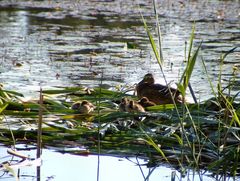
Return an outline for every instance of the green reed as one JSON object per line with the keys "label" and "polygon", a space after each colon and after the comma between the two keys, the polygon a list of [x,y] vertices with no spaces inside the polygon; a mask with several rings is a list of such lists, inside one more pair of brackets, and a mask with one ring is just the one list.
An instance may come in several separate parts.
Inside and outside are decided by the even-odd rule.
{"label": "green reed", "polygon": [[[183,100],[185,100],[186,92],[186,90],[189,85],[192,72],[194,68],[195,63],[197,59],[198,53],[201,46],[201,43],[199,46],[197,50],[192,54],[194,36],[195,26],[193,26],[192,33],[190,39],[190,43],[186,68],[182,75],[181,80],[180,78],[180,83],[178,83],[178,88],[181,93],[183,96]],[[194,147],[189,140],[187,134],[184,127],[184,123],[185,117],[188,117],[192,121],[194,130],[196,134],[197,133],[196,127],[187,106],[188,105],[184,103],[185,112],[184,110],[183,116],[181,116],[173,97],[172,93],[171,96],[177,113],[180,121],[181,121],[182,134],[181,135],[181,142],[185,142],[182,140],[186,140],[187,143],[190,148],[192,148],[192,154],[196,167],[198,164],[198,160],[195,155],[196,155]],[[155,43],[152,35],[143,16],[142,17],[144,27],[146,31],[155,56],[160,67],[161,72],[165,81],[166,85],[168,85],[166,78],[166,77],[163,71],[163,61],[159,55],[156,44]],[[162,156],[163,154],[161,150],[160,149],[159,151]],[[168,88],[170,93],[171,93],[169,85]],[[159,51],[160,53],[163,51]],[[159,26],[158,22],[157,25]],[[158,21],[158,20],[159,19],[155,20]],[[185,116],[188,115],[190,116]],[[197,135],[198,138],[198,133]]]}
{"label": "green reed", "polygon": [[[147,108],[147,113],[132,114],[118,111],[117,107],[112,106],[115,101],[120,100],[122,96],[132,96],[118,91],[111,91],[101,88],[101,92],[98,88],[93,89],[91,95],[84,91],[84,88],[79,87],[77,88],[68,88],[48,91],[48,90],[43,91],[46,98],[43,103],[44,111],[41,115],[44,117],[43,122],[42,141],[44,145],[55,147],[63,152],[67,152],[75,154],[81,154],[98,153],[101,146],[100,154],[104,154],[122,156],[131,156],[138,155],[145,158],[149,158],[151,162],[159,164],[163,161],[175,168],[179,167],[183,175],[189,167],[198,170],[206,168],[214,172],[220,168],[219,174],[223,172],[223,169],[229,169],[222,166],[227,164],[225,160],[231,160],[233,164],[231,175],[239,168],[238,155],[238,148],[228,141],[225,143],[232,146],[223,146],[223,151],[219,151],[221,145],[218,140],[222,139],[226,135],[221,135],[218,129],[222,129],[225,125],[220,119],[215,111],[210,111],[208,105],[204,103],[194,104],[187,105],[185,112],[180,112],[181,120],[174,105],[160,105]],[[24,124],[34,124],[38,116],[38,110],[40,107],[33,106],[33,102],[16,102],[23,105],[12,109],[1,112],[12,117],[14,111],[19,113],[14,115],[19,120],[28,120]],[[96,103],[97,108],[96,111],[89,115],[80,115],[69,108],[71,104],[68,100],[89,100]],[[36,134],[35,130],[22,129],[13,129],[12,131],[18,143],[20,138],[24,137],[26,141],[29,140],[37,140]],[[72,149],[68,152],[65,147],[71,147],[72,142],[76,145],[83,145],[87,148],[81,151]],[[232,127],[228,129],[229,133],[234,133],[238,136],[238,127]],[[10,136],[10,132],[1,128],[2,138]],[[29,114],[25,114],[24,111],[17,111],[23,107],[28,110],[31,107]],[[182,110],[183,105],[177,105],[177,109]],[[207,117],[217,116],[216,119],[210,120]],[[139,122],[138,118],[146,117],[143,121]],[[66,140],[72,140],[68,146]],[[225,155],[228,159],[224,159],[221,155]],[[99,126],[90,126],[95,123]],[[207,135],[210,130],[213,134]],[[31,112],[34,116],[29,116]],[[53,121],[51,116],[55,116]],[[227,138],[231,134],[226,134]]]}
{"label": "green reed", "polygon": [[[223,117],[219,116],[218,121],[219,121],[218,128],[218,149],[219,159],[209,165],[209,168],[214,170],[219,174],[220,170],[224,173],[225,173],[224,177],[229,175],[237,176],[239,168],[239,146],[229,146],[229,140],[228,142],[229,136],[233,135],[240,141],[240,136],[239,131],[236,132],[240,126],[238,110],[234,104],[234,98],[237,96],[231,97],[231,93],[232,81],[230,80],[228,87],[227,85],[228,90],[228,94],[224,94],[224,90],[227,89],[222,87],[221,79],[222,73],[222,69],[223,63],[228,54],[233,53],[236,47],[223,54],[220,58],[220,68],[218,81],[216,90],[215,90],[209,77],[205,63],[202,58],[202,63],[210,85],[212,92],[215,97],[216,104],[219,106],[219,110],[224,114]],[[231,169],[229,169],[229,165],[228,160],[233,160]],[[231,79],[235,80],[235,76],[233,71],[233,77]],[[219,170],[215,170],[217,167]]]}
{"label": "green reed", "polygon": [[[201,160],[205,153],[204,154],[205,147],[209,144],[213,146],[215,153],[219,155],[219,159],[222,155],[222,151],[220,154],[219,150],[222,149],[222,142],[218,140],[217,145],[209,139],[205,132],[201,129],[202,125],[201,124],[202,119],[201,115],[202,109],[200,103],[197,103],[194,93],[191,88],[190,81],[191,76],[201,47],[201,42],[195,51],[193,51],[193,44],[195,28],[193,24],[192,32],[190,38],[185,70],[184,71],[177,86],[183,97],[185,99],[187,87],[189,88],[196,105],[194,108],[197,109],[199,117],[198,118],[195,116],[191,105],[184,103],[180,109],[173,100],[174,105],[182,130],[180,136],[176,136],[179,144],[182,148],[181,156],[178,162],[181,168],[186,157],[183,145],[187,144],[187,146],[190,150],[192,159],[194,159],[188,163],[200,173]],[[224,139],[224,144],[228,144],[226,140],[232,132],[232,125],[240,127],[239,120],[239,115],[235,109],[233,105],[233,99],[230,99],[223,94],[223,89],[221,83],[221,77],[222,73],[220,67],[219,79],[217,87],[217,94],[216,92],[207,72],[206,72],[209,83],[211,88],[221,110],[222,109],[221,104],[224,103],[225,121],[229,119],[229,126],[226,125],[226,123],[223,124],[220,114],[217,122],[218,134],[217,140]],[[167,86],[166,78],[163,70],[163,61],[162,50],[157,51],[157,47],[153,37],[145,20],[142,15],[143,24],[146,31],[153,51],[156,59],[160,67],[160,70]],[[189,131],[184,124],[188,120],[190,120],[191,126],[193,129],[194,136],[197,138],[195,142],[189,139]],[[165,159],[165,155],[163,150],[158,150],[157,143],[153,144],[153,139],[148,136],[149,144],[152,145]],[[239,168],[239,162],[234,159],[234,164],[233,171],[231,171],[231,175],[235,174]],[[232,53],[237,48],[233,48],[228,52],[221,57],[221,65],[228,54]],[[219,162],[217,160],[215,164],[210,164],[209,169],[213,171],[215,167],[219,166]],[[158,31],[160,30],[158,16],[155,16],[157,23],[156,23]],[[234,134],[235,138],[240,140],[239,134]],[[225,172],[229,170],[227,164],[223,170]],[[160,43],[161,37],[161,33],[158,32],[158,38]],[[230,88],[234,86],[230,84],[228,92],[229,96],[231,91]],[[235,157],[239,151],[237,148],[234,152]],[[154,10],[156,15],[156,5],[154,0]],[[222,130],[224,130],[224,136],[222,136]],[[204,68],[206,71],[206,67],[203,61]],[[161,43],[159,47],[161,50]],[[234,146],[231,150],[236,148]],[[199,176],[201,180],[201,175],[199,175]],[[224,127],[227,126],[227,129]],[[187,159],[191,160],[191,158]],[[167,161],[170,159],[166,159]]]}

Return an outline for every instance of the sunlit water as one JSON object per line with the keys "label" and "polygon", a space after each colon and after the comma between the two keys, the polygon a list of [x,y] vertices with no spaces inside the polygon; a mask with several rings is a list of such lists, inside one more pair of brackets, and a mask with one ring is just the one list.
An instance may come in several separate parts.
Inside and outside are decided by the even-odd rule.
{"label": "sunlit water", "polygon": [[[176,170],[163,166],[152,168],[148,168],[143,164],[147,163],[143,160],[144,159],[131,157],[127,158],[104,156],[91,155],[85,156],[76,156],[68,154],[63,154],[56,152],[50,150],[44,149],[42,153],[41,161],[35,161],[28,165],[21,165],[21,164],[13,166],[14,173],[19,174],[20,180],[37,180],[37,166],[41,165],[40,170],[40,174],[41,180],[55,180],[59,181],[70,180],[84,180],[93,181],[99,179],[99,180],[110,181],[114,180],[119,181],[125,180],[130,181],[136,181],[143,180],[147,178],[151,181],[164,180],[171,180],[171,174],[175,172],[176,174],[175,178],[178,180],[182,179],[183,181],[191,179],[192,180],[199,181],[201,177],[204,181],[210,181],[214,180],[213,177],[204,175],[199,176],[197,173],[194,174],[191,172],[183,178]],[[4,160],[9,161],[12,157],[14,161],[20,158],[8,156],[6,148],[0,147],[1,161],[2,163]],[[0,179],[5,180],[15,180],[11,173],[4,172],[4,170],[0,168]],[[35,151],[20,151],[20,153],[29,156],[29,158],[35,158]]]}
{"label": "sunlit water", "polygon": [[[74,86],[79,85],[89,87],[95,87],[99,85],[102,78],[104,87],[113,89],[117,85],[131,86],[140,81],[144,74],[150,72],[154,73],[158,82],[164,82],[157,63],[153,54],[140,18],[138,5],[141,4],[141,10],[154,35],[154,26],[155,22],[153,10],[152,1],[87,1],[62,1],[57,3],[53,1],[19,2],[10,6],[8,1],[1,1],[0,18],[0,81],[6,89],[22,92],[26,97],[36,97],[41,86],[45,89],[64,86]],[[163,40],[164,71],[168,81],[178,81],[185,65],[183,64],[185,44],[189,39],[193,23],[196,22],[196,31],[195,48],[203,40],[199,59],[194,70],[191,82],[193,88],[199,100],[204,100],[212,96],[210,87],[201,62],[201,58],[205,60],[210,78],[216,86],[220,68],[219,57],[233,47],[240,47],[240,1],[169,1],[159,1],[158,8]],[[78,179],[91,180],[96,180],[97,156],[83,157],[57,153],[44,149],[41,171],[43,180],[50,179],[53,175],[53,180],[74,180]],[[100,157],[100,180],[144,180],[139,167],[126,160],[113,157]],[[232,76],[233,66],[239,66],[240,60],[240,49],[238,48],[234,53],[228,56],[223,65],[223,72],[222,83],[226,86]],[[171,170],[164,167],[158,167],[151,176],[150,180],[170,179]],[[20,172],[34,176],[35,167],[26,167]],[[236,77],[236,83],[240,84],[240,76],[237,72]],[[127,42],[137,46],[133,49],[127,46]],[[240,91],[238,86],[234,92]],[[146,174],[148,169],[143,167]],[[1,147],[1,154],[5,155]]]}
{"label": "sunlit water", "polygon": [[[151,1],[114,1],[98,2],[78,1],[71,3],[67,1],[56,3],[52,1],[23,2],[15,4],[16,9],[11,8],[1,8],[0,15],[1,43],[1,68],[0,80],[7,89],[18,90],[26,95],[35,95],[40,86],[45,89],[50,87],[80,85],[91,87],[98,86],[103,78],[103,84],[108,88],[120,85],[132,85],[140,81],[145,73],[150,72],[154,73],[158,82],[164,83],[159,67],[154,57],[140,17],[138,5],[142,5],[141,11],[149,25],[153,25],[151,29],[154,35],[154,15]],[[189,40],[193,23],[196,20],[196,35],[195,44],[196,48],[202,40],[203,44],[191,81],[192,86],[198,98],[204,100],[212,96],[211,91],[200,59],[205,59],[209,75],[215,86],[217,81],[220,68],[219,59],[222,53],[225,53],[234,47],[239,47],[240,19],[239,11],[240,6],[238,1],[198,1],[178,2],[177,1],[159,1],[158,8],[162,34],[163,54],[165,62],[164,71],[168,81],[178,81],[185,65],[183,64],[185,44]],[[239,48],[234,53],[228,56],[224,63],[222,82],[226,86],[232,76],[232,67],[240,62]],[[137,46],[133,49],[127,48],[127,42]],[[239,84],[239,72],[236,76],[236,80]],[[17,62],[23,66],[16,66]],[[2,6],[7,4],[1,1]]]}

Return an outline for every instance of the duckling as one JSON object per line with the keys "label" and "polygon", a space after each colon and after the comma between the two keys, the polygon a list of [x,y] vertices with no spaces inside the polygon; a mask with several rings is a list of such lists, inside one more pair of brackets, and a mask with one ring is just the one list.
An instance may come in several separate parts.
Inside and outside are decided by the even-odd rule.
{"label": "duckling", "polygon": [[119,105],[119,111],[124,112],[126,112],[126,110],[127,112],[126,107],[129,103],[129,102],[128,98],[124,97],[123,99],[122,97],[121,103]]}
{"label": "duckling", "polygon": [[142,97],[138,102],[141,106],[145,108],[145,107],[154,106],[156,105],[154,102],[150,101],[149,100],[147,97]]}
{"label": "duckling", "polygon": [[[151,101],[158,105],[161,104],[169,104],[173,103],[171,96],[171,94],[172,93],[174,99],[176,103],[178,103],[182,102],[180,94],[180,91],[174,88],[170,88],[170,90],[169,92],[169,90],[168,86],[166,86],[159,84],[155,84],[155,80],[152,74],[150,73],[149,73],[144,76],[143,80],[138,83],[136,87],[136,90],[138,98],[146,97]],[[170,93],[170,91],[172,92]]]}
{"label": "duckling", "polygon": [[131,113],[138,112],[145,112],[145,109],[139,104],[138,103],[133,101],[134,100],[130,100],[128,105],[126,107],[126,111]]}
{"label": "duckling", "polygon": [[71,107],[71,109],[78,111],[80,114],[88,114],[93,111],[94,111],[95,106],[90,102],[86,100],[81,101],[83,102],[78,101],[74,103],[73,104]]}

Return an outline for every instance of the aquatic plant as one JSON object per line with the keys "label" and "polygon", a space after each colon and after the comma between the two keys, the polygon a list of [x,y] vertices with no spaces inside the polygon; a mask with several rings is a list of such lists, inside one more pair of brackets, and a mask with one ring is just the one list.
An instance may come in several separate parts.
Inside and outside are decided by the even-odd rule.
{"label": "aquatic plant", "polygon": [[[184,103],[179,107],[174,103],[174,110],[176,114],[175,122],[180,122],[179,126],[181,131],[177,134],[174,133],[178,142],[180,152],[178,160],[179,167],[183,170],[187,166],[196,169],[199,174],[203,164],[203,159],[207,154],[204,150],[214,151],[216,162],[218,162],[218,158],[228,159],[223,152],[218,152],[223,148],[229,151],[225,145],[229,137],[230,129],[238,129],[239,125],[239,117],[237,114],[236,107],[233,106],[232,98],[230,96],[226,97],[221,86],[221,71],[219,74],[219,81],[217,90],[217,94],[213,91],[217,104],[214,103],[210,100],[205,102],[204,105],[197,103],[194,93],[191,87],[190,80],[192,72],[193,72],[195,63],[198,58],[198,53],[201,47],[201,42],[197,49],[192,54],[195,27],[194,25],[190,39],[189,48],[186,67],[182,75],[178,84],[178,88],[184,98],[186,95],[186,90],[189,86],[190,91],[195,102],[195,106]],[[203,129],[202,119],[204,114],[202,108],[220,112],[208,112],[211,114],[224,114],[224,116],[216,116],[216,127],[217,129],[215,134],[217,135],[216,140],[209,139],[209,135],[210,133]],[[143,16],[142,17],[143,23],[156,59],[160,67],[161,72],[165,81],[166,85],[168,85],[163,70],[162,56],[159,56],[155,42],[146,22]],[[239,167],[239,163],[234,161],[234,171],[230,171],[230,170],[226,163],[220,166],[220,164],[212,164],[215,166],[207,167],[212,171],[220,170],[219,165],[221,168],[221,173],[228,174],[235,176],[237,172],[236,168]],[[152,136],[147,136],[149,141],[149,145],[152,145],[165,159],[165,155],[163,150],[156,147],[158,144],[157,140],[152,139]],[[221,57],[221,63],[227,55],[235,50],[234,48],[222,56]],[[199,117],[194,116],[195,109],[196,109]],[[238,134],[234,134],[236,139],[240,138]],[[210,82],[211,89],[214,90],[211,81]],[[237,148],[234,155],[238,155]],[[207,71],[206,72],[209,81],[209,77]],[[157,14],[156,16],[156,21],[158,21]],[[188,162],[183,161],[187,158]],[[206,67],[203,61],[205,71]],[[236,147],[240,147],[238,143]],[[174,150],[174,146],[170,147]],[[158,36],[161,35],[158,31]],[[158,46],[161,50],[161,45]],[[163,51],[159,50],[160,54]],[[157,26],[160,25],[156,22]],[[158,37],[160,41],[161,37]],[[210,105],[206,105],[209,103],[210,101]],[[203,124],[206,124],[205,120]],[[226,121],[228,122],[226,127]],[[190,124],[186,124],[187,121]],[[185,153],[189,152],[189,154]],[[154,5],[155,7],[155,0]]]}
{"label": "aquatic plant", "polygon": [[[84,88],[76,87],[72,88],[69,87],[61,89],[43,91],[44,98],[42,108],[43,123],[42,134],[42,143],[43,147],[50,147],[62,152],[68,152],[74,154],[92,154],[94,153],[123,156],[137,156],[149,159],[149,166],[159,165],[163,161],[182,172],[184,175],[186,168],[193,168],[197,167],[199,171],[208,169],[214,173],[220,175],[224,173],[228,175],[237,176],[239,168],[238,156],[239,148],[239,128],[237,124],[226,124],[223,112],[216,110],[216,107],[209,105],[210,100],[203,103],[188,105],[188,115],[184,112],[177,112],[174,105],[160,105],[148,107],[146,113],[133,113],[119,112],[116,104],[123,95],[126,96],[136,97],[121,92],[111,91],[101,88],[101,92],[98,88],[92,90],[91,94],[85,92]],[[17,143],[31,144],[35,145],[37,138],[37,128],[36,121],[38,118],[38,103],[26,102],[12,101],[16,104],[23,105],[11,110],[5,109],[1,114],[12,116],[19,119],[9,121],[11,131],[5,127],[2,121],[1,131],[2,135],[1,142],[7,145],[12,144],[11,137],[12,132]],[[71,100],[88,100],[94,102],[101,100],[97,105],[98,108],[91,114],[83,115],[77,113],[70,109]],[[239,104],[233,104],[235,110],[239,112],[240,108]],[[29,114],[25,114],[23,108],[28,108]],[[182,106],[178,104],[177,109],[181,110]],[[226,166],[230,161],[233,166]],[[18,114],[13,114],[13,112],[18,112]]]}

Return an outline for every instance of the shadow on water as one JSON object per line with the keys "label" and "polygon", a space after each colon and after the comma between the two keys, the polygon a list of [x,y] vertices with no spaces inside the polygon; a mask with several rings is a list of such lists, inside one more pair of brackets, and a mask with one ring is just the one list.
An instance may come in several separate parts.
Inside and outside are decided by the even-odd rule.
{"label": "shadow on water", "polygon": [[[40,85],[44,89],[59,87],[77,86],[96,87],[103,81],[104,88],[114,89],[119,86],[130,87],[141,80],[143,75],[148,72],[154,73],[158,82],[163,82],[158,65],[153,56],[139,13],[138,3],[140,4],[144,16],[154,32],[155,21],[151,2],[147,1],[132,2],[120,1],[85,1],[64,1],[58,2],[48,1],[21,2],[11,3],[4,1],[0,1],[0,56],[0,81],[7,90],[16,90],[30,97],[37,97]],[[240,47],[240,20],[240,5],[238,1],[165,1],[158,5],[163,42],[163,48],[165,63],[164,69],[168,81],[178,81],[184,66],[184,52],[185,42],[189,39],[192,23],[196,22],[196,45],[203,40],[203,44],[201,48],[202,57],[206,62],[207,67],[214,84],[217,83],[220,66],[220,55],[235,47]],[[76,163],[82,162],[86,158],[64,154],[55,153],[44,149],[42,171],[45,175],[44,178],[52,179],[60,177],[65,178],[62,174],[63,162],[57,165],[56,160],[65,159],[66,163],[69,159],[77,160],[69,166],[77,174],[79,165]],[[191,83],[199,99],[205,100],[211,97],[210,89],[206,84],[207,80],[200,60],[193,73]],[[234,54],[229,55],[222,66],[223,72],[222,77],[223,85],[227,85],[232,77],[233,67],[240,67],[240,49],[237,48]],[[89,155],[87,163],[82,165],[82,170],[92,158],[94,163],[86,172],[86,178],[92,177],[92,166],[96,166],[96,157]],[[127,177],[118,177],[127,180],[138,180],[142,178],[141,174],[130,179],[129,168],[126,172]],[[238,86],[233,88],[234,93],[239,92],[240,75],[236,74],[235,80]],[[107,166],[119,161],[105,157]],[[55,167],[61,165],[58,172],[54,172],[48,164]],[[103,172],[102,180],[109,180],[113,177],[106,178]],[[104,165],[102,171],[109,169]],[[159,174],[152,180],[159,179]],[[125,163],[127,165],[133,169],[131,164]],[[96,180],[95,176],[88,180]],[[74,176],[67,174],[68,178]],[[167,178],[171,171],[168,170]],[[140,173],[138,168],[136,172]]]}

